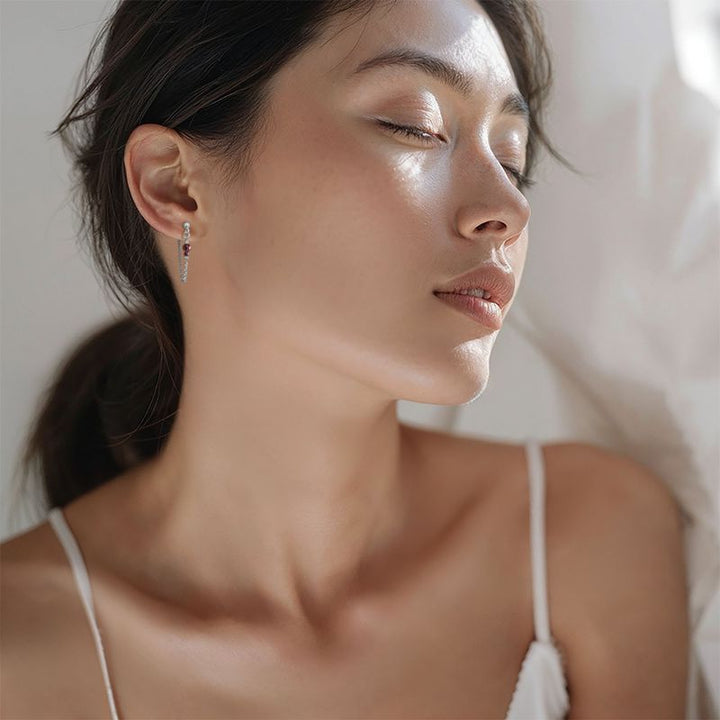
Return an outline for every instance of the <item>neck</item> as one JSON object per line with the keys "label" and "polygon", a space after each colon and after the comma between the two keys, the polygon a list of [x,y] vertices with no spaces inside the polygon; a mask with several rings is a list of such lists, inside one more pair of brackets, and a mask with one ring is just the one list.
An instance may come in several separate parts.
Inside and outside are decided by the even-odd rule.
{"label": "neck", "polygon": [[365,571],[403,541],[409,520],[408,501],[412,474],[412,432],[397,421],[396,402],[368,402],[359,392],[352,398],[338,380],[334,385],[308,381],[309,367],[302,377],[291,372],[269,373],[265,384],[257,372],[245,374],[234,356],[232,376],[253,378],[244,387],[229,394],[226,367],[189,365],[174,426],[161,453],[137,473],[130,493],[138,528],[128,552],[142,555],[153,570],[154,593],[203,615],[260,614],[294,626],[317,626],[333,615],[359,587]]}

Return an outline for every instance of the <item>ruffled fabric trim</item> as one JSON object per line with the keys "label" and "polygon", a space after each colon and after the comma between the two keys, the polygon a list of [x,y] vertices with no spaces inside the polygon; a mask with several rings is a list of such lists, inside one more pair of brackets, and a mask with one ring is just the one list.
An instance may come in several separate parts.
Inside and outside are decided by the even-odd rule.
{"label": "ruffled fabric trim", "polygon": [[523,660],[514,692],[506,716],[506,720],[564,720],[569,709],[569,698],[564,670],[564,660],[560,651],[552,641],[541,641],[536,639],[531,644]]}

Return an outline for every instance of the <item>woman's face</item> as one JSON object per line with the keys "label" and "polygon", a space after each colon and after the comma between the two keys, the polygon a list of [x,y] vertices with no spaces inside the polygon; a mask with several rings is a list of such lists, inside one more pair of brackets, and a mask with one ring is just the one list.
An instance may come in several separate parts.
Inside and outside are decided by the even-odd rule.
{"label": "woman's face", "polygon": [[[392,398],[442,404],[465,404],[484,390],[488,379],[489,357],[497,334],[438,299],[432,292],[488,260],[511,268],[517,289],[524,264],[530,208],[508,168],[524,169],[528,125],[521,116],[498,113],[503,99],[518,88],[498,35],[477,0],[398,0],[388,8],[383,3],[355,24],[339,17],[321,39],[281,69],[272,82],[271,124],[250,176],[233,188],[228,205],[208,223],[208,234],[218,253],[212,302],[222,302],[236,322],[241,344],[252,341],[244,332],[250,327],[283,352],[301,355]],[[468,97],[414,66],[398,64],[352,72],[359,64],[387,51],[403,47],[440,57],[471,77]],[[412,137],[392,132],[383,122],[414,127],[426,136]],[[199,249],[192,260],[203,263]]]}

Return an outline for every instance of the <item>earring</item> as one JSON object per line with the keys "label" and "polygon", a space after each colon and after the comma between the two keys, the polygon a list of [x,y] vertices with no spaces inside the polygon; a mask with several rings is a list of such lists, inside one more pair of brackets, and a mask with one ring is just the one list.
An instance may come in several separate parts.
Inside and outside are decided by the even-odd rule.
{"label": "earring", "polygon": [[[191,247],[189,240],[190,236],[190,223],[186,221],[183,224],[183,237],[177,241],[178,245],[178,260],[180,281],[184,284],[187,280],[189,258]],[[184,268],[183,265],[183,258],[184,260]]]}

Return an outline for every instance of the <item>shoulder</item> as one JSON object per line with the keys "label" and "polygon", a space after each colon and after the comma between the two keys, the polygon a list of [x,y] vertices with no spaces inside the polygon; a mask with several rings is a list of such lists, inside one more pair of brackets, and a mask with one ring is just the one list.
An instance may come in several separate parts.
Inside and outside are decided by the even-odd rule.
{"label": "shoulder", "polygon": [[596,445],[577,442],[563,442],[543,445],[543,453],[548,483],[548,502],[554,500],[566,513],[564,517],[556,519],[569,531],[579,533],[585,530],[586,542],[595,542],[606,549],[612,533],[616,535],[619,543],[631,538],[639,540],[655,533],[662,533],[668,542],[677,542],[682,536],[684,528],[682,507],[663,479],[645,465],[624,454]]}
{"label": "shoulder", "polygon": [[567,474],[570,482],[582,486],[583,491],[596,492],[600,490],[617,494],[630,502],[640,500],[643,504],[651,503],[654,510],[653,518],[682,526],[681,509],[676,499],[663,480],[647,466],[624,454],[598,445],[580,442],[562,442],[543,445],[546,454],[552,461],[555,469],[560,473]]}
{"label": "shoulder", "polygon": [[[63,604],[59,600],[60,588],[47,535],[37,526],[0,543],[0,632],[2,639],[0,646],[0,661],[3,670],[0,676],[0,705],[2,717],[25,717],[37,707],[32,704],[32,684],[45,684],[45,676],[52,678],[55,674],[49,666],[43,664],[53,647],[57,646],[61,626],[53,619],[57,617],[57,608]],[[45,645],[45,653],[40,646]]]}
{"label": "shoulder", "polygon": [[4,630],[10,632],[17,627],[24,610],[33,604],[55,605],[58,600],[58,594],[62,592],[65,573],[64,557],[48,523],[45,522],[3,541],[0,545],[0,596],[2,600],[3,612],[0,617]]}
{"label": "shoulder", "polygon": [[622,716],[627,717],[678,718],[684,716],[689,638],[682,508],[663,480],[646,466],[621,453],[585,443],[557,443],[545,447],[548,495],[548,565],[550,593],[555,592],[558,601],[554,620],[567,652],[572,717]]}
{"label": "shoulder", "polygon": [[[547,587],[551,631],[564,656],[571,710],[569,717],[624,717],[681,718],[685,711],[689,641],[689,626],[682,508],[664,481],[647,466],[620,452],[583,442],[552,442],[541,445],[545,478],[545,528]],[[501,533],[508,527],[515,528],[513,543],[519,553],[528,553],[528,460],[525,445],[459,437],[451,443],[456,457],[463,466],[472,465],[471,482],[477,483],[489,511],[479,516],[490,533]]]}
{"label": "shoulder", "polygon": [[67,560],[48,523],[43,523],[0,543],[0,635],[2,639],[0,646],[0,717],[60,717],[66,709],[71,710],[75,717],[88,717],[87,698],[73,697],[72,688],[84,688],[81,673],[90,674],[77,649],[92,642]]}

